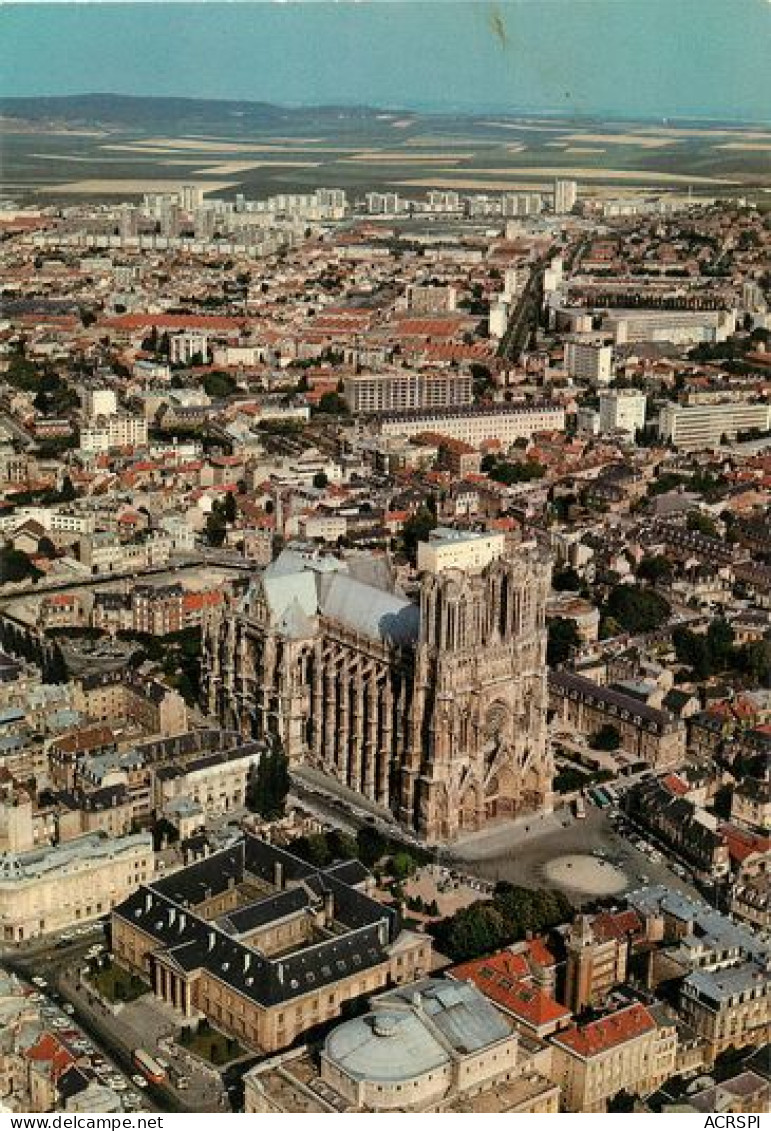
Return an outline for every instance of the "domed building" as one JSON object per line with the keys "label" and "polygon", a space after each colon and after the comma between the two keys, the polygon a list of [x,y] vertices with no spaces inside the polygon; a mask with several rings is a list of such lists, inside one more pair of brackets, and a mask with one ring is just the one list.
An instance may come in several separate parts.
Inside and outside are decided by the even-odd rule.
{"label": "domed building", "polygon": [[547,1079],[548,1064],[540,1062],[546,1050],[540,1043],[535,1053],[526,1038],[520,1038],[511,1020],[502,1013],[470,982],[439,979],[426,979],[388,992],[371,1001],[372,1012],[340,1024],[328,1035],[316,1058],[306,1050],[296,1050],[276,1059],[256,1065],[245,1077],[245,1108],[247,1112],[302,1111],[374,1112],[437,1111],[557,1111],[559,1088]]}

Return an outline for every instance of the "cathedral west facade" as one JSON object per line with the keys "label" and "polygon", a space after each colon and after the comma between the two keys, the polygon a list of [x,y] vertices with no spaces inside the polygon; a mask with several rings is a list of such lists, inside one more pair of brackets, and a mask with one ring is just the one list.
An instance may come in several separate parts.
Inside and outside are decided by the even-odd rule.
{"label": "cathedral west facade", "polygon": [[404,825],[429,841],[443,841],[482,827],[486,822],[549,808],[552,771],[546,736],[545,606],[551,577],[549,560],[540,550],[518,547],[477,570],[451,569],[422,573],[415,602],[393,591],[384,560],[367,554],[346,559],[287,549],[256,578],[240,605],[208,619],[203,631],[203,675],[207,709],[222,722],[256,738],[278,735],[291,762],[312,765],[391,812]]}

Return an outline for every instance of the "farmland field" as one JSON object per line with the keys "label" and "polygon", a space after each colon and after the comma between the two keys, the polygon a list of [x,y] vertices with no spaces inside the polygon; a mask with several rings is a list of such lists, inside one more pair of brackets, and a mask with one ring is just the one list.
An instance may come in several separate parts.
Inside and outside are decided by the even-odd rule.
{"label": "farmland field", "polygon": [[418,193],[432,186],[484,191],[548,185],[555,175],[579,179],[585,192],[606,192],[613,188],[682,189],[692,184],[694,192],[756,196],[771,189],[771,130],[692,124],[676,127],[665,124],[516,118],[491,120],[480,117],[400,116],[375,112],[285,111],[275,108],[264,122],[255,115],[238,119],[209,102],[196,118],[155,118],[137,123],[78,120],[10,117],[6,101],[1,146],[2,190],[18,199],[67,199],[131,197],[169,184],[196,183],[209,192],[257,197],[277,192],[308,191],[320,186],[344,188],[354,198],[371,189],[406,188]]}

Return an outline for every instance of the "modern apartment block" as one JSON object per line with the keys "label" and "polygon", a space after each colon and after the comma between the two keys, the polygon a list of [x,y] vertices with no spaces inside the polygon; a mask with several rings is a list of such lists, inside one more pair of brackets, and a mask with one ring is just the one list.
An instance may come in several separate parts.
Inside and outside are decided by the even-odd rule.
{"label": "modern apartment block", "polygon": [[593,385],[603,385],[609,383],[613,375],[613,350],[612,346],[594,342],[568,341],[565,348],[565,370],[570,377],[587,381]]}
{"label": "modern apartment block", "polygon": [[571,212],[577,201],[578,196],[577,183],[572,180],[567,180],[557,179],[554,183],[554,212],[558,215],[565,214]]}
{"label": "modern apartment block", "polygon": [[691,449],[714,448],[721,444],[723,437],[734,439],[738,433],[755,429],[765,433],[771,426],[771,405],[763,403],[755,404],[733,401],[714,404],[684,405],[667,403],[659,412],[658,431],[660,438],[678,447]]}
{"label": "modern apartment block", "polygon": [[667,342],[677,345],[704,342],[711,343],[723,341],[734,332],[736,319],[734,311],[711,311],[615,309],[603,319],[602,330],[613,334],[616,344],[647,341]]}
{"label": "modern apartment block", "polygon": [[645,424],[647,398],[645,394],[634,390],[609,390],[601,393],[599,399],[599,424],[601,433],[624,432],[634,437],[637,431],[643,428]]}
{"label": "modern apartment block", "polygon": [[148,423],[143,417],[122,413],[94,417],[80,432],[80,450],[86,453],[103,453],[115,448],[145,446],[148,440]]}
{"label": "modern apartment block", "polygon": [[343,394],[351,412],[364,414],[471,405],[473,398],[473,378],[467,373],[424,374],[405,371],[400,372],[353,375],[344,379]]}
{"label": "modern apartment block", "polygon": [[527,439],[540,432],[565,431],[565,411],[562,406],[550,403],[543,403],[538,405],[524,405],[506,404],[491,406],[486,405],[411,412],[395,412],[383,416],[380,423],[380,435],[410,437],[425,432],[437,433],[478,447],[487,440],[496,440],[505,445],[509,445],[522,438]]}
{"label": "modern apartment block", "polygon": [[406,301],[407,309],[414,312],[430,314],[441,313],[447,313],[455,311],[457,294],[455,288],[451,286],[417,285],[408,286],[406,293]]}

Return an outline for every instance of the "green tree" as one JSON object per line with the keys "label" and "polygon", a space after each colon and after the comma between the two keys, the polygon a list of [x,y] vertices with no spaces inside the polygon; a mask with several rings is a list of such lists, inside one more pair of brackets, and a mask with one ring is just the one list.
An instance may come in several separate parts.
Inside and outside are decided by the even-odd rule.
{"label": "green tree", "polygon": [[338,392],[327,392],[320,397],[318,405],[318,412],[329,415],[338,416],[344,416],[349,415],[349,409],[346,401]]}
{"label": "green tree", "polygon": [[702,635],[698,635],[687,629],[678,626],[673,632],[672,638],[676,656],[679,663],[689,666],[692,670],[695,678],[700,681],[707,680],[712,673],[711,660],[706,638]]}
{"label": "green tree", "polygon": [[750,642],[737,650],[737,668],[744,673],[752,684],[767,687],[771,684],[771,640],[767,637],[762,640]]}
{"label": "green tree", "polygon": [[402,527],[401,534],[402,546],[412,565],[416,565],[417,557],[417,547],[419,542],[427,541],[430,533],[437,525],[436,516],[426,504],[406,520]]}
{"label": "green tree", "polygon": [[53,684],[63,684],[68,682],[69,678],[69,672],[60,647],[57,643],[53,648],[44,662],[43,667],[43,677],[46,683]]}
{"label": "green tree", "polygon": [[46,536],[42,536],[38,543],[38,554],[49,559],[53,559],[56,555],[56,547],[50,538]]}
{"label": "green tree", "polygon": [[619,732],[617,728],[611,724],[604,724],[592,737],[590,743],[592,748],[599,751],[605,751],[612,752],[618,750],[621,744],[621,740]]}
{"label": "green tree", "polygon": [[62,480],[62,484],[59,493],[59,501],[64,502],[72,501],[76,498],[77,494],[71,479],[69,475],[65,474]]}
{"label": "green tree", "polygon": [[562,893],[524,888],[505,882],[497,884],[492,901],[479,901],[432,925],[430,931],[436,942],[438,950],[456,962],[478,957],[524,937],[530,931],[537,933],[550,930],[573,915],[571,905]]}
{"label": "green tree", "polygon": [[233,492],[228,492],[225,497],[223,508],[223,515],[226,523],[230,524],[234,523],[237,517],[238,511],[236,500]]}
{"label": "green tree", "polygon": [[581,587],[581,578],[575,569],[571,567],[567,567],[554,573],[552,580],[552,586],[555,591],[577,592]]}
{"label": "green tree", "polygon": [[403,881],[413,874],[417,866],[415,861],[411,855],[405,851],[399,851],[391,858],[390,865],[390,869],[391,873],[396,880]]}
{"label": "green tree", "polygon": [[29,580],[35,580],[42,575],[25,552],[13,548],[9,543],[0,548],[0,584],[13,583]]}
{"label": "green tree", "polygon": [[387,849],[387,843],[384,837],[371,825],[365,825],[357,831],[356,839],[359,859],[367,867],[372,867],[382,858]]}
{"label": "green tree", "polygon": [[204,392],[212,399],[225,399],[231,396],[235,391],[237,387],[237,382],[232,376],[219,370],[215,370],[205,375],[203,381]]}
{"label": "green tree", "polygon": [[551,667],[557,667],[567,662],[573,653],[581,647],[581,641],[579,632],[574,620],[567,618],[558,617],[549,621],[547,633],[547,664]]}
{"label": "green tree", "polygon": [[357,842],[354,837],[337,829],[333,829],[326,834],[327,845],[331,856],[333,860],[341,860],[356,859],[358,855],[358,847]]}
{"label": "green tree", "polygon": [[718,538],[718,531],[714,519],[710,516],[697,511],[690,511],[687,516],[686,520],[688,529],[708,537],[714,538]]}
{"label": "green tree", "polygon": [[265,820],[277,820],[284,816],[287,795],[290,787],[289,763],[281,745],[276,741],[262,754],[256,768],[252,772],[247,789],[246,802],[249,809],[257,813]]}
{"label": "green tree", "polygon": [[224,510],[215,504],[207,519],[205,529],[207,541],[211,546],[218,547],[222,545],[225,539],[227,531],[227,527]]}
{"label": "green tree", "polygon": [[647,581],[654,585],[671,577],[673,568],[670,560],[664,555],[645,556],[641,561],[637,570],[637,576],[639,580]]}
{"label": "green tree", "polygon": [[292,841],[289,848],[292,852],[317,868],[323,868],[330,864],[333,858],[326,837],[323,833],[315,833],[307,836],[302,836]]}
{"label": "green tree", "polygon": [[707,631],[706,638],[711,664],[715,671],[722,671],[731,665],[733,658],[733,648],[735,636],[734,631],[725,619],[717,618],[710,623]]}
{"label": "green tree", "polygon": [[652,631],[658,628],[668,619],[671,610],[668,602],[657,593],[631,584],[622,584],[615,587],[610,593],[604,611],[606,616],[613,619],[623,631],[634,634]]}

